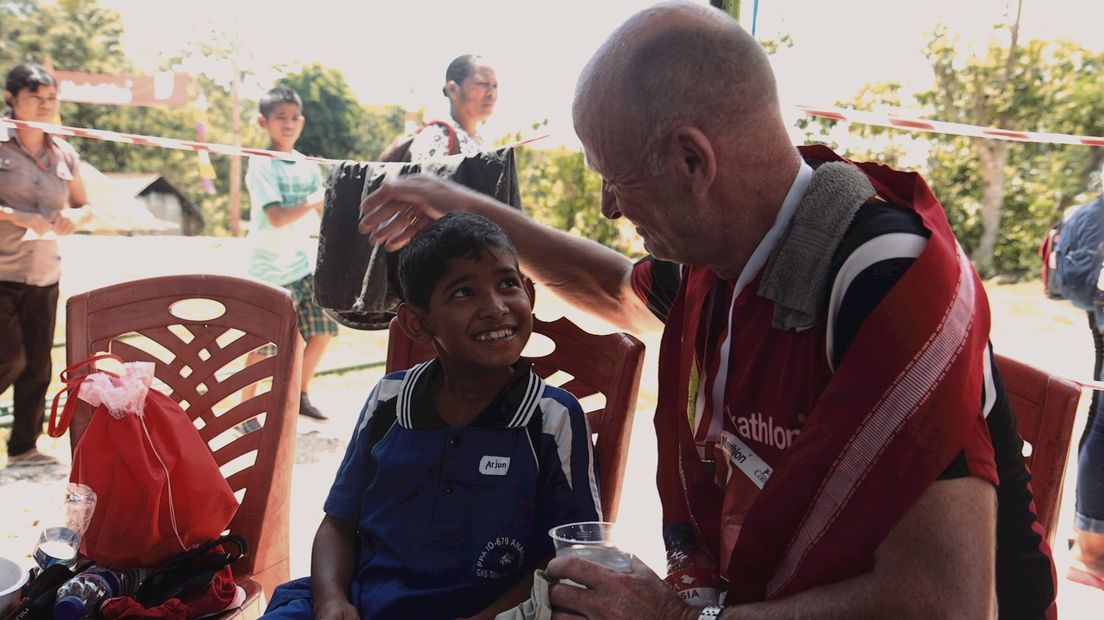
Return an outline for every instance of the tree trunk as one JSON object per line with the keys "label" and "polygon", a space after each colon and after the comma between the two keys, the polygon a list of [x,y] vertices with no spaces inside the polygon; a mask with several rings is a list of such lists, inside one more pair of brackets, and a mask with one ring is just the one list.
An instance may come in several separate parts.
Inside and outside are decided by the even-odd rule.
{"label": "tree trunk", "polygon": [[971,258],[979,272],[985,277],[991,274],[994,250],[1000,228],[1002,207],[1004,194],[1005,170],[1008,158],[1008,142],[1000,140],[986,140],[977,145],[984,184],[983,188],[981,214],[982,232],[979,244]]}
{"label": "tree trunk", "polygon": [[[1001,215],[1004,193],[1005,170],[1008,159],[1008,142],[1001,140],[988,140],[978,145],[983,183],[982,206],[982,232],[980,240],[972,258],[976,268],[982,276],[992,275],[994,249],[1000,231]],[[1010,26],[1010,42],[1002,77],[996,93],[1005,93],[1012,85],[1012,76],[1018,52],[1018,42],[1023,0],[1016,0],[1016,13],[1014,21]],[[980,125],[987,96],[983,88],[978,88],[975,93],[974,105]],[[1006,128],[1009,121],[1008,112],[996,119],[996,126]]]}

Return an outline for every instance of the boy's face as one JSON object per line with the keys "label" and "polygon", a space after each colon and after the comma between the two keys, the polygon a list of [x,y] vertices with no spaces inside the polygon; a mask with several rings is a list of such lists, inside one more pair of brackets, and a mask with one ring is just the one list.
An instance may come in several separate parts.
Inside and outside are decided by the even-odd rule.
{"label": "boy's face", "polygon": [[419,322],[424,330],[420,340],[432,339],[446,368],[453,362],[485,369],[508,367],[517,361],[532,332],[533,327],[531,290],[519,272],[515,259],[507,250],[490,246],[479,260],[463,257],[449,259],[444,274],[435,285],[431,295],[428,310],[413,310],[422,318]]}
{"label": "boy's face", "polygon": [[278,104],[271,110],[268,117],[258,116],[258,124],[267,131],[274,146],[279,150],[291,150],[300,136],[305,124],[305,118],[302,114],[299,106],[292,102],[284,102]]}

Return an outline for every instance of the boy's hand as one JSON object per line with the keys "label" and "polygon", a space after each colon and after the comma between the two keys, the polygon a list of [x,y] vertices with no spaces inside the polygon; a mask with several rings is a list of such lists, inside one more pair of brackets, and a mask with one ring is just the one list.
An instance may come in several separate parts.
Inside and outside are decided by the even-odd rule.
{"label": "boy's hand", "polygon": [[316,599],[314,603],[314,620],[359,620],[359,615],[357,610],[348,600],[343,597]]}

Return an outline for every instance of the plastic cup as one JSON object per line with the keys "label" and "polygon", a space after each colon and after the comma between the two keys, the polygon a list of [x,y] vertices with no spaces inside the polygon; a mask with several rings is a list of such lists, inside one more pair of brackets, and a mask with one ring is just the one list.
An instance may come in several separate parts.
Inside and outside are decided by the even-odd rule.
{"label": "plastic cup", "polygon": [[76,565],[80,541],[80,535],[66,527],[51,527],[43,530],[33,551],[33,557],[37,564],[44,570],[55,564],[62,564],[69,567]]}
{"label": "plastic cup", "polygon": [[631,555],[617,548],[612,542],[614,524],[609,522],[590,521],[565,524],[551,529],[549,533],[553,540],[557,557],[576,556],[620,572],[629,572],[631,568]]}
{"label": "plastic cup", "polygon": [[87,485],[76,483],[68,483],[64,499],[66,518],[66,527],[76,533],[78,537],[83,535],[90,523],[96,506],[97,496],[94,490]]}

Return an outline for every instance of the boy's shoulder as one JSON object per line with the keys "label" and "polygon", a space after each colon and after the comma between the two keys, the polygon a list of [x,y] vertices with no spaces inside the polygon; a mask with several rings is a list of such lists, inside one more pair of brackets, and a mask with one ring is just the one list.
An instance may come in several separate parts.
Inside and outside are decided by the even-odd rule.
{"label": "boy's shoulder", "polygon": [[272,172],[273,168],[273,164],[276,160],[272,158],[256,156],[257,157],[250,157],[247,161],[246,174],[268,174]]}
{"label": "boy's shoulder", "polygon": [[403,382],[409,374],[421,365],[415,367],[391,372],[384,376],[377,384],[377,390],[380,394],[380,398],[388,398],[396,396],[401,388]]}
{"label": "boy's shoulder", "polygon": [[543,387],[541,398],[553,401],[561,405],[571,412],[577,412],[582,413],[582,408],[577,398],[570,392],[562,388],[545,383]]}

